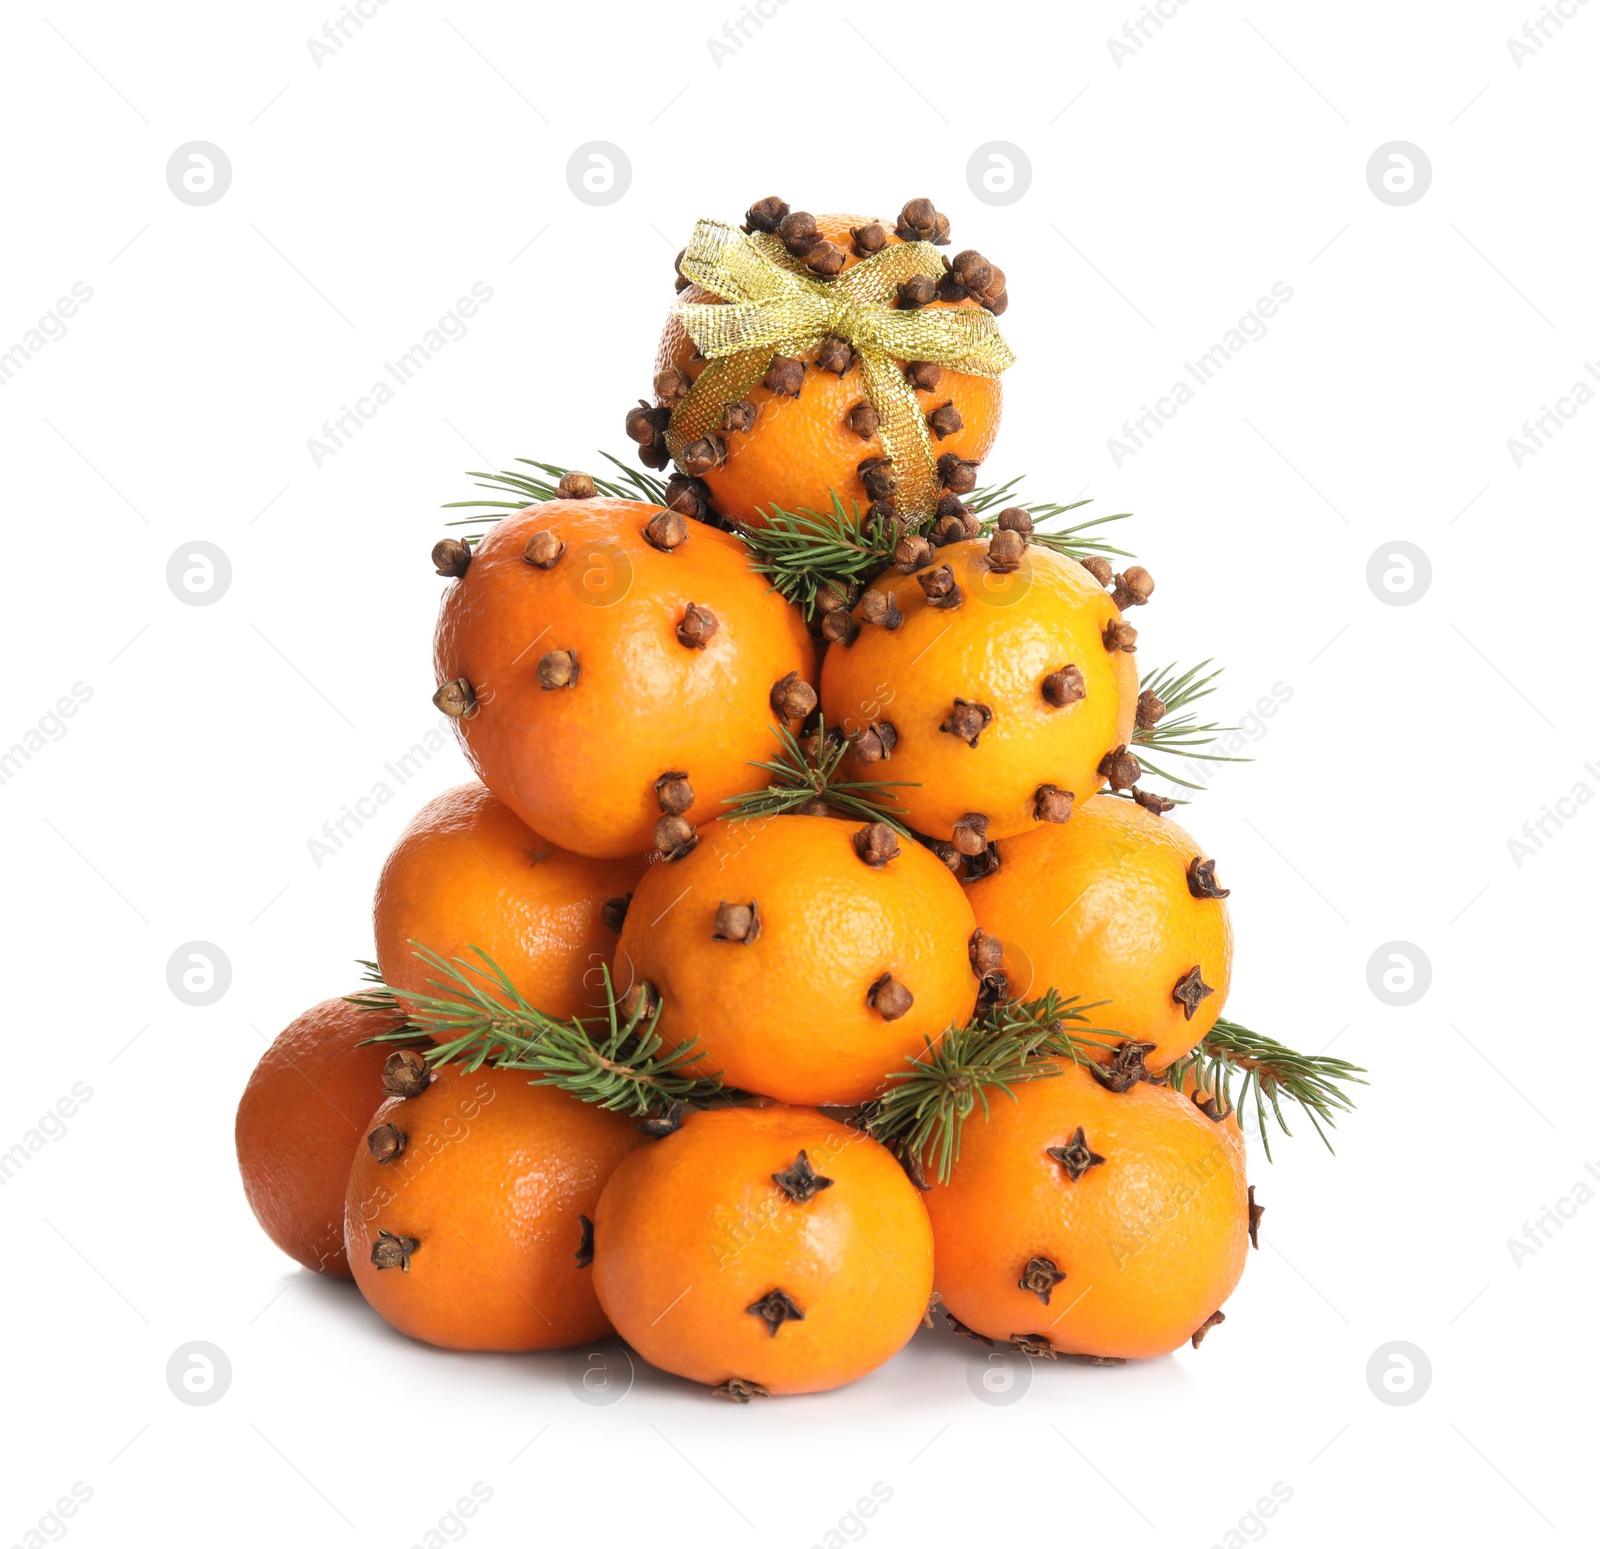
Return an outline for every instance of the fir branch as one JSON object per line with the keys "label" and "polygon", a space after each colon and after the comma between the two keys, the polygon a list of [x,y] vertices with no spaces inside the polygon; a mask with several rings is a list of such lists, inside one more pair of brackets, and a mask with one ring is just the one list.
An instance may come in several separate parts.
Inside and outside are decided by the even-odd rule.
{"label": "fir branch", "polygon": [[843,587],[865,583],[890,562],[899,534],[893,522],[877,516],[866,524],[855,501],[848,513],[838,496],[830,492],[832,511],[825,514],[804,507],[791,512],[775,504],[768,507],[764,525],[740,529],[738,534],[752,553],[751,568],[770,578],[773,589],[801,608],[808,621],[814,614],[817,591],[830,582]]}
{"label": "fir branch", "polygon": [[1200,721],[1192,706],[1215,691],[1215,682],[1223,669],[1206,670],[1213,660],[1209,658],[1179,673],[1175,663],[1146,673],[1141,680],[1141,691],[1152,693],[1166,708],[1157,724],[1150,728],[1136,727],[1132,738],[1141,766],[1173,784],[1196,791],[1205,788],[1170,772],[1150,758],[1151,751],[1166,756],[1215,762],[1249,762],[1253,760],[1239,756],[1207,751],[1222,735],[1239,731],[1238,727]]}
{"label": "fir branch", "polygon": [[960,1152],[961,1133],[968,1118],[978,1111],[988,1120],[991,1093],[1015,1100],[1015,1085],[1060,1074],[1060,1060],[1083,1061],[1090,1050],[1113,1049],[1118,1033],[1091,1025],[1086,1013],[1104,1002],[1083,1005],[1052,990],[1030,1002],[1003,1002],[983,1012],[963,1027],[950,1029],[919,1057],[905,1061],[909,1068],[889,1075],[892,1084],[879,1102],[869,1125],[872,1134],[918,1168],[931,1161],[937,1181],[947,1182]]}
{"label": "fir branch", "polygon": [[1284,1115],[1281,1099],[1299,1106],[1331,1154],[1334,1149],[1323,1126],[1334,1127],[1338,1113],[1353,1111],[1354,1103],[1340,1084],[1366,1084],[1364,1068],[1330,1055],[1301,1055],[1276,1041],[1226,1019],[1220,1019],[1194,1049],[1170,1066],[1166,1078],[1180,1092],[1192,1076],[1198,1090],[1236,1112],[1253,1106],[1265,1153],[1272,1160],[1267,1128],[1267,1109],[1284,1135],[1292,1135]]}
{"label": "fir branch", "polygon": [[1014,498],[1014,492],[1021,479],[1020,475],[999,485],[981,487],[966,497],[964,503],[981,518],[983,532],[987,535],[997,530],[999,510],[1020,503],[1036,523],[1028,541],[1072,559],[1082,559],[1091,553],[1131,559],[1129,551],[1113,546],[1092,530],[1111,523],[1129,519],[1131,513],[1116,513],[1082,521],[1066,527],[1052,528],[1048,525],[1092,502],[1087,498],[1064,504],[1051,502],[1027,503]]}
{"label": "fir branch", "polygon": [[[468,477],[478,481],[477,487],[493,494],[510,495],[512,499],[477,498],[446,503],[443,509],[469,509],[479,514],[445,524],[451,526],[479,525],[500,520],[502,515],[523,510],[529,505],[559,498],[557,484],[571,469],[558,465],[520,457],[514,461],[536,472],[530,474],[515,470],[469,471]],[[598,454],[621,471],[621,479],[592,476],[597,490],[603,496],[660,505],[665,504],[665,482],[604,452]]]}
{"label": "fir branch", "polygon": [[608,970],[604,976],[606,1011],[602,1017],[561,1020],[532,1007],[497,963],[476,947],[470,949],[482,964],[447,958],[413,941],[412,952],[438,976],[428,981],[437,994],[399,990],[380,982],[374,990],[346,998],[360,1008],[393,1012],[409,1019],[405,1027],[374,1037],[371,1042],[414,1040],[420,1032],[436,1041],[424,1056],[435,1065],[458,1061],[469,1073],[485,1066],[536,1072],[531,1084],[552,1086],[610,1111],[636,1115],[679,1101],[698,1107],[727,1102],[734,1094],[717,1079],[688,1072],[695,1056],[692,1042],[667,1048],[657,1030],[661,1007],[628,1015],[620,1011]]}
{"label": "fir branch", "polygon": [[840,816],[887,823],[903,836],[912,837],[893,798],[883,794],[891,789],[912,786],[918,782],[848,781],[837,778],[849,743],[838,731],[830,733],[819,713],[814,730],[801,739],[786,727],[772,727],[782,745],[782,752],[773,760],[749,762],[775,777],[765,788],[722,799],[733,809],[727,816],[731,820],[770,817],[793,811],[820,797]]}

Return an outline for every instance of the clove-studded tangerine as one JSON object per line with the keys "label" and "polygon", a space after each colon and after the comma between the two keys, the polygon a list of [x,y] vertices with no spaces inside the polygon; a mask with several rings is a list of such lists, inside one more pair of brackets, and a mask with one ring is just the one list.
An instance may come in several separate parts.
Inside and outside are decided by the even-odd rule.
{"label": "clove-studded tangerine", "polygon": [[[548,501],[508,517],[491,528],[444,596],[435,641],[436,703],[453,718],[470,760],[488,788],[538,834],[579,855],[612,858],[668,848],[657,831],[665,818],[687,830],[720,814],[724,798],[760,785],[750,760],[769,757],[775,748],[773,688],[793,675],[803,684],[813,679],[813,650],[798,612],[750,569],[746,550],[728,533],[646,503],[597,498]],[[668,812],[656,784],[667,771],[681,772],[691,801]]]}
{"label": "clove-studded tangerine", "polygon": [[1047,1342],[1055,1352],[1123,1359],[1163,1355],[1203,1332],[1239,1281],[1251,1240],[1244,1145],[1236,1123],[1212,1121],[1185,1093],[1140,1081],[1114,1092],[1081,1065],[1063,1062],[1057,1074],[1014,1087],[1015,1101],[990,1102],[987,1122],[967,1125],[949,1183],[935,1185],[924,1197],[935,1229],[937,1287],[952,1318],[997,1343],[1023,1336]]}
{"label": "clove-studded tangerine", "polygon": [[1209,1032],[1223,1009],[1232,976],[1232,930],[1215,860],[1171,818],[1154,816],[1134,802],[1103,793],[1076,805],[1070,820],[999,841],[997,868],[967,889],[979,926],[1004,943],[1004,969],[1010,994],[1026,999],[1051,989],[1106,1003],[1095,1015],[1131,1045],[1146,1048],[1144,1064],[1161,1072]]}
{"label": "clove-studded tangerine", "polygon": [[365,1298],[393,1327],[419,1340],[452,1349],[513,1351],[562,1348],[612,1332],[594,1291],[592,1224],[601,1190],[620,1160],[646,1140],[631,1121],[545,1086],[531,1085],[528,1071],[445,1065],[418,1097],[392,1096],[376,1110],[347,1177],[344,1218],[351,1270]]}
{"label": "clove-studded tangerine", "polygon": [[776,1107],[695,1112],[675,1132],[624,1159],[605,1186],[595,1217],[595,1288],[617,1331],[649,1362],[741,1403],[758,1396],[822,1391],[859,1379],[891,1357],[908,1341],[922,1320],[932,1286],[933,1242],[924,1205],[898,1162],[866,1134],[804,1108]]}
{"label": "clove-studded tangerine", "polygon": [[[1045,823],[1059,824],[1106,781],[1101,763],[1132,736],[1139,688],[1133,654],[1104,644],[1106,629],[1122,620],[1113,598],[1083,565],[1040,545],[1029,545],[997,570],[990,555],[999,535],[951,542],[909,573],[897,566],[881,574],[855,609],[856,619],[866,618],[865,596],[884,593],[903,620],[892,629],[863,622],[852,643],[830,645],[822,667],[822,706],[828,722],[851,735],[850,777],[914,782],[895,794],[912,827],[973,857],[989,845]],[[883,751],[884,728],[892,729],[892,748]]]}
{"label": "clove-studded tangerine", "polygon": [[[896,502],[906,481],[888,458],[862,364],[849,340],[831,334],[791,354],[775,351],[764,375],[740,400],[727,403],[713,431],[685,447],[677,460],[681,473],[702,480],[718,513],[740,524],[762,525],[768,507],[829,511],[834,493],[845,503]],[[762,200],[747,213],[745,230],[767,234],[783,245],[787,260],[814,279],[832,281],[879,253],[908,241],[948,242],[948,224],[927,200],[911,200],[896,221],[792,211],[782,200]],[[897,360],[893,364],[909,385],[932,453],[946,459],[938,477],[944,483],[947,470],[974,468],[987,456],[1000,426],[1001,380],[929,361]],[[676,314],[668,319],[656,357],[656,407],[645,404],[630,414],[628,431],[651,466],[665,466],[667,420],[707,365]],[[1005,275],[974,251],[957,253],[941,281],[923,276],[890,299],[898,310],[1005,310]],[[723,297],[691,282],[676,297],[680,303],[721,304]]]}
{"label": "clove-studded tangerine", "polygon": [[343,1241],[343,1204],[351,1157],[371,1127],[368,1120],[385,1098],[384,1069],[394,1053],[393,1045],[367,1043],[375,1034],[390,1032],[400,1019],[361,1009],[339,998],[316,1004],[288,1025],[261,1056],[242,1095],[235,1121],[236,1151],[246,1197],[263,1230],[281,1250],[310,1270],[350,1279]]}
{"label": "clove-studded tangerine", "polygon": [[436,971],[415,955],[414,942],[445,958],[484,966],[474,949],[490,957],[529,1002],[557,1019],[593,1014],[605,1004],[603,971],[615,947],[629,898],[645,865],[642,858],[594,859],[560,849],[538,834],[481,784],[473,782],[444,792],[425,805],[407,827],[383,866],[373,906],[376,959],[384,983],[399,990],[439,996]]}
{"label": "clove-studded tangerine", "polygon": [[866,825],[833,817],[788,814],[772,818],[723,821],[702,829],[695,850],[679,860],[653,863],[639,883],[617,949],[613,973],[620,992],[660,997],[659,1032],[669,1045],[694,1043],[697,1069],[737,1088],[796,1103],[851,1103],[870,1099],[890,1074],[971,1014],[980,987],[971,962],[972,913],[959,884],[931,853],[882,824]]}

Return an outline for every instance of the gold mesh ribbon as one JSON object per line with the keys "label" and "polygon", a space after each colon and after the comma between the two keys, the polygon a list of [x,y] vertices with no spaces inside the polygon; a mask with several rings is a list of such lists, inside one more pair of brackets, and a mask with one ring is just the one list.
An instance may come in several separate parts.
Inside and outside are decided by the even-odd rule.
{"label": "gold mesh ribbon", "polygon": [[966,374],[996,377],[1015,360],[992,315],[984,309],[897,309],[897,287],[916,274],[942,279],[945,266],[932,244],[920,241],[890,246],[828,280],[818,280],[773,237],[703,220],[698,223],[679,266],[684,275],[724,299],[722,303],[682,303],[673,312],[707,363],[690,391],[673,412],[667,432],[668,451],[676,461],[686,446],[718,430],[724,404],[743,400],[764,377],[775,354],[798,356],[834,334],[855,348],[867,399],[879,418],[878,438],[897,475],[896,507],[905,517],[931,516],[939,495],[935,453],[916,395],[898,362],[930,362]]}

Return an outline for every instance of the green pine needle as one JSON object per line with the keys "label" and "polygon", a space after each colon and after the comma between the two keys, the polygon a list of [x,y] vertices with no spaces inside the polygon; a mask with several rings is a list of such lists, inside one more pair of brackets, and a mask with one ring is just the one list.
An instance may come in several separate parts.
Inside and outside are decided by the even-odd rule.
{"label": "green pine needle", "polygon": [[[803,741],[786,727],[773,727],[784,749],[774,760],[750,762],[775,777],[765,788],[723,799],[731,808],[729,819],[765,818],[792,811],[820,796],[840,816],[887,823],[903,836],[911,837],[893,797],[883,794],[894,788],[911,786],[917,782],[847,781],[837,777],[849,743],[837,732],[830,735],[820,715],[815,720],[815,733]],[[808,742],[817,749],[808,752]]]}
{"label": "green pine needle", "polygon": [[939,1183],[947,1182],[959,1153],[965,1122],[976,1112],[988,1120],[991,1094],[1015,1099],[1015,1085],[1060,1074],[1059,1060],[1082,1061],[1089,1049],[1114,1049],[1120,1034],[1092,1026],[1086,1013],[1104,1002],[1083,1005],[1052,990],[1030,1002],[1003,1002],[983,1012],[963,1027],[949,1029],[941,1039],[888,1078],[891,1084],[870,1120],[870,1133],[916,1167],[930,1164]]}
{"label": "green pine needle", "polygon": [[1238,727],[1200,721],[1192,706],[1215,691],[1215,681],[1224,669],[1218,668],[1206,673],[1212,659],[1207,659],[1179,673],[1175,663],[1143,674],[1140,690],[1152,692],[1167,708],[1154,728],[1136,728],[1132,740],[1142,767],[1173,784],[1192,790],[1202,790],[1203,786],[1172,773],[1149,757],[1152,752],[1175,758],[1197,759],[1209,762],[1251,762],[1248,758],[1207,751],[1221,736],[1237,731]]}
{"label": "green pine needle", "polygon": [[868,524],[854,501],[848,513],[837,495],[830,492],[832,511],[824,514],[803,507],[791,512],[775,504],[768,507],[764,526],[741,529],[739,535],[752,553],[751,568],[769,578],[775,590],[800,608],[808,620],[814,615],[818,590],[831,582],[842,589],[868,581],[890,562],[899,534],[892,522],[874,516]]}
{"label": "green pine needle", "polygon": [[[373,991],[347,997],[350,1003],[368,1010],[384,1010],[408,1019],[403,1027],[375,1037],[371,1042],[415,1041],[420,1033],[436,1040],[425,1056],[432,1064],[458,1063],[470,1073],[484,1066],[535,1072],[531,1084],[552,1086],[610,1111],[639,1116],[679,1100],[696,1108],[725,1103],[735,1095],[716,1078],[686,1072],[695,1056],[693,1042],[666,1048],[657,1028],[661,1009],[629,1016],[620,1011],[608,970],[604,976],[607,1012],[601,1017],[560,1020],[532,1007],[498,965],[477,947],[469,949],[481,962],[447,958],[413,941],[413,953],[439,977],[428,980],[436,995],[398,989],[380,983]],[[371,978],[377,978],[375,965],[365,964]]]}
{"label": "green pine needle", "polygon": [[[1080,560],[1092,554],[1131,559],[1129,551],[1113,546],[1094,533],[1095,528],[1131,518],[1131,513],[1116,513],[1087,520],[1062,528],[1050,528],[1048,524],[1092,502],[1086,498],[1067,503],[1027,503],[1014,498],[1014,493],[1023,476],[1019,475],[1003,484],[981,487],[965,498],[965,504],[981,518],[985,535],[997,531],[999,510],[1019,504],[1028,511],[1035,525],[1028,542],[1049,549],[1068,558]],[[993,516],[983,515],[994,510]]]}
{"label": "green pine needle", "polygon": [[[446,524],[451,526],[482,525],[500,520],[502,515],[523,510],[529,505],[559,498],[557,484],[570,470],[560,465],[523,458],[514,461],[537,472],[530,474],[515,470],[469,471],[467,476],[478,481],[477,487],[493,494],[510,495],[511,499],[477,498],[446,503],[443,509],[469,509],[479,514]],[[665,504],[665,482],[602,451],[600,455],[621,471],[621,479],[591,476],[599,493],[609,498],[633,500],[655,505]]]}
{"label": "green pine needle", "polygon": [[1299,1106],[1331,1153],[1334,1149],[1323,1126],[1334,1127],[1338,1113],[1353,1111],[1354,1104],[1340,1084],[1366,1084],[1364,1068],[1330,1055],[1300,1055],[1277,1041],[1222,1018],[1194,1049],[1170,1066],[1166,1078],[1179,1091],[1191,1075],[1200,1091],[1236,1111],[1253,1106],[1265,1154],[1272,1159],[1266,1121],[1268,1108],[1284,1135],[1292,1135],[1284,1115],[1283,1101]]}

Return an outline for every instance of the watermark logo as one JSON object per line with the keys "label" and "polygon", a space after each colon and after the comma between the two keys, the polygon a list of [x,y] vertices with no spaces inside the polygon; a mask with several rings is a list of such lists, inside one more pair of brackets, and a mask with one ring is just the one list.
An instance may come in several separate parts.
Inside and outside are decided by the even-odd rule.
{"label": "watermark logo", "polygon": [[1430,1359],[1418,1346],[1404,1341],[1392,1341],[1381,1346],[1373,1352],[1367,1363],[1366,1378],[1369,1389],[1380,1402],[1392,1406],[1408,1406],[1422,1400],[1431,1385],[1432,1372]]}
{"label": "watermark logo", "polygon": [[220,1347],[205,1341],[190,1341],[178,1347],[169,1358],[166,1368],[166,1379],[169,1389],[180,1402],[192,1406],[209,1406],[223,1398],[231,1385],[232,1372],[230,1359]]}
{"label": "watermark logo", "polygon": [[1025,196],[1032,182],[1031,160],[1022,148],[1010,142],[994,141],[982,144],[973,151],[967,164],[966,175],[970,191],[979,201],[992,206],[1003,206],[1015,203]]}
{"label": "watermark logo", "polygon": [[194,607],[208,606],[220,600],[230,588],[232,576],[231,561],[220,547],[207,541],[197,540],[179,546],[171,555],[166,565],[166,579],[169,590],[181,602]]}
{"label": "watermark logo", "polygon": [[1032,1360],[1015,1349],[995,1348],[977,1352],[969,1357],[966,1366],[966,1382],[969,1390],[979,1402],[992,1407],[1008,1406],[1021,1400],[1030,1389],[1032,1377]]}
{"label": "watermark logo", "polygon": [[1431,560],[1421,548],[1407,541],[1396,540],[1379,546],[1369,558],[1366,568],[1366,580],[1370,591],[1381,603],[1396,607],[1408,606],[1422,599],[1431,586],[1432,574]]}
{"label": "watermark logo", "polygon": [[169,987],[176,998],[188,1005],[198,1007],[208,1006],[220,1000],[227,992],[231,984],[231,964],[225,952],[213,943],[197,940],[186,943],[175,950],[167,963],[166,974]]}
{"label": "watermark logo", "polygon": [[566,1360],[566,1379],[569,1390],[579,1402],[592,1407],[606,1407],[621,1401],[630,1392],[634,1379],[634,1366],[628,1352],[619,1346],[599,1350],[575,1351]]}
{"label": "watermark logo", "polygon": [[228,191],[232,178],[231,162],[226,153],[217,145],[203,141],[192,141],[180,146],[173,152],[166,166],[166,181],[173,195],[184,203],[195,206],[207,206],[220,200]]}
{"label": "watermark logo", "polygon": [[1366,166],[1367,183],[1374,196],[1384,203],[1395,206],[1408,206],[1422,199],[1431,186],[1432,170],[1430,159],[1420,147],[1406,141],[1392,141],[1382,145],[1373,152]]}
{"label": "watermark logo", "polygon": [[579,146],[567,161],[566,174],[569,189],[577,199],[592,206],[606,206],[618,202],[628,191],[632,178],[631,163],[626,153],[612,142],[592,141]]}
{"label": "watermark logo", "polygon": [[1385,943],[1376,949],[1369,959],[1366,970],[1369,987],[1375,997],[1386,1004],[1398,1007],[1414,1004],[1426,994],[1431,984],[1431,963],[1423,949],[1409,942],[1396,940]]}

